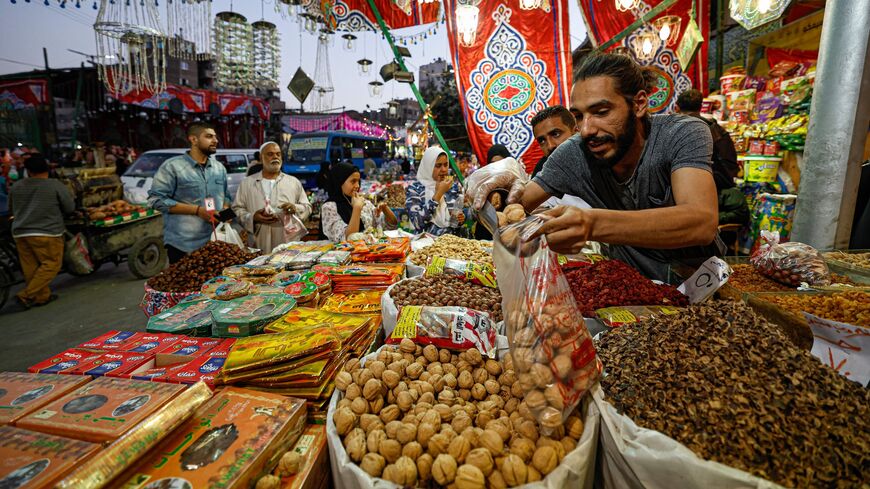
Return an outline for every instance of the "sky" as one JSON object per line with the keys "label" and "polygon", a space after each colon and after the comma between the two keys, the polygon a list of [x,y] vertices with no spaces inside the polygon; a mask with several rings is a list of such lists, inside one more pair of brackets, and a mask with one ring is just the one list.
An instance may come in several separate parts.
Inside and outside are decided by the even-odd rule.
{"label": "sky", "polygon": [[[75,8],[75,0],[69,1],[66,9],[61,9],[55,0],[0,0],[0,18],[4,19],[3,28],[0,32],[0,75],[44,68],[42,48],[47,48],[49,64],[53,68],[75,67],[85,60],[84,56],[68,51],[73,50],[96,55],[95,39],[92,27],[98,12],[92,8],[95,0],[80,0],[81,8]],[[364,111],[369,104],[372,109],[383,107],[391,98],[413,98],[409,85],[392,82],[385,84],[381,99],[371,99],[367,83],[375,78],[371,74],[364,79],[359,75],[356,60],[365,57],[374,61],[374,67],[379,67],[392,58],[388,44],[376,33],[356,33],[360,38],[356,43],[355,52],[346,52],[338,38],[329,51],[332,78],[335,90],[334,106]],[[278,26],[281,51],[281,97],[292,109],[300,106],[286,87],[299,65],[314,78],[317,47],[317,37],[302,29],[297,17],[282,18],[275,10],[274,0],[213,0],[212,13],[229,10],[231,6],[251,22],[264,18]],[[421,43],[408,46],[413,56],[405,61],[409,69],[417,73],[419,67],[437,58],[450,59],[445,25],[440,24],[436,35]],[[576,1],[568,0],[572,50],[586,38],[586,30]],[[397,36],[408,36],[426,31],[430,26],[419,26],[393,31]]]}

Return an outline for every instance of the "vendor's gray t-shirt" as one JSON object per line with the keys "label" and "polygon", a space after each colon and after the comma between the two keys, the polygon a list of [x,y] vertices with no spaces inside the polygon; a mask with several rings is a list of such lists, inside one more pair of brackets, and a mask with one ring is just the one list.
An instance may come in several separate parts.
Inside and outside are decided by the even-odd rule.
{"label": "vendor's gray t-shirt", "polygon": [[[650,131],[636,173],[625,183],[618,182],[609,168],[600,168],[589,164],[581,148],[581,136],[575,135],[558,147],[549,157],[542,170],[533,180],[548,193],[560,198],[566,194],[580,197],[593,207],[620,210],[639,210],[675,206],[671,184],[671,174],[681,168],[699,168],[712,172],[712,137],[708,126],[699,119],[678,115],[665,115],[650,117]],[[683,248],[674,250],[659,250],[611,245],[607,246],[607,255],[627,262],[651,278],[666,281],[668,277],[668,263],[677,260],[695,264],[721,252],[721,240],[709,246]]]}

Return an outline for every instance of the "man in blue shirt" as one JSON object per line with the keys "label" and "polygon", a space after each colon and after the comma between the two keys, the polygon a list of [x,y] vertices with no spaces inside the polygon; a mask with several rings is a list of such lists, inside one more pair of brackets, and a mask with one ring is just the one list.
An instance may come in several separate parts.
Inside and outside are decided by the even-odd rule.
{"label": "man in blue shirt", "polygon": [[175,263],[183,257],[208,243],[217,222],[214,211],[207,210],[207,199],[213,200],[213,209],[224,209],[231,201],[227,188],[227,176],[225,167],[213,158],[217,150],[218,139],[213,127],[204,123],[194,123],[188,128],[187,136],[192,148],[187,153],[169,159],[163,163],[156,173],[149,194],[149,204],[164,215],[164,242],[170,263]]}

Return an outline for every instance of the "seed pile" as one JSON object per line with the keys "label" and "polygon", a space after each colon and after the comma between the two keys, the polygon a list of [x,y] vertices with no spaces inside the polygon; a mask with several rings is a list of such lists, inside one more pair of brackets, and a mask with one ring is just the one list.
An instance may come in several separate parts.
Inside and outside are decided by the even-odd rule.
{"label": "seed pile", "polygon": [[843,292],[829,295],[819,294],[765,295],[763,299],[795,312],[806,312],[825,319],[861,326],[870,326],[870,293],[862,292]]}
{"label": "seed pile", "polygon": [[862,253],[847,253],[836,251],[838,252],[831,252],[823,254],[825,258],[831,260],[835,260],[844,262],[856,267],[870,270],[870,252]]}
{"label": "seed pile", "polygon": [[225,267],[246,263],[258,255],[245,252],[239,246],[219,241],[212,241],[187,256],[152,278],[146,283],[155,290],[166,292],[182,292],[199,291],[204,283],[213,277],[220,276]]}
{"label": "seed pile", "polygon": [[488,313],[495,322],[502,321],[501,293],[496,289],[467,282],[459,277],[446,275],[436,275],[402,282],[394,287],[391,292],[391,296],[399,307],[410,305],[425,306],[460,306]]}
{"label": "seed pile", "polygon": [[600,342],[597,350],[607,372],[601,383],[611,403],[641,426],[662,432],[692,449],[700,457],[731,466],[788,487],[862,487],[870,478],[870,391],[825,367],[808,352],[798,349],[774,326],[755,315],[751,309],[741,303],[721,302],[690,308],[681,315],[665,317],[611,331]]}

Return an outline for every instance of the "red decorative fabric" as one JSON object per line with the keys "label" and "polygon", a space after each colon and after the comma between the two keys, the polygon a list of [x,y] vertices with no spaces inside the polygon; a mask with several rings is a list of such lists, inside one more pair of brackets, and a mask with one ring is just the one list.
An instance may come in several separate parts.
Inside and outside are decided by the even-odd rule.
{"label": "red decorative fabric", "polygon": [[[375,0],[375,4],[387,25],[391,30],[437,22],[439,18],[440,2],[421,3],[416,0],[399,1],[393,0]],[[354,31],[367,30],[380,32],[376,19],[367,0],[340,0],[333,2],[331,15],[325,15],[327,22],[339,31]],[[324,12],[328,11],[324,1],[320,6]]]}
{"label": "red decorative fabric", "polygon": [[174,99],[179,99],[183,105],[183,111],[189,113],[208,113],[213,102],[219,105],[221,115],[241,115],[246,114],[255,115],[261,119],[268,120],[271,114],[271,109],[267,101],[262,99],[239,94],[219,93],[214,91],[195,89],[174,85],[168,85],[164,91],[156,93],[146,90],[131,89],[123,91],[117,98],[119,102],[159,110],[169,110],[170,102]]}
{"label": "red decorative fabric", "polygon": [[32,108],[48,103],[48,98],[47,81],[42,79],[28,79],[26,80],[15,80],[0,82],[0,109],[11,110],[16,110]]}
{"label": "red decorative fabric", "polygon": [[530,10],[520,10],[519,0],[482,0],[479,6],[479,21],[474,44],[468,48],[458,42],[456,11],[456,0],[444,0],[447,17],[448,36],[454,70],[466,127],[475,153],[480,161],[486,161],[486,153],[493,144],[505,145],[514,157],[521,158],[530,173],[542,155],[541,149],[534,140],[530,121],[536,113],[548,106],[560,104],[568,106],[572,70],[567,0],[546,0],[541,8]]}

